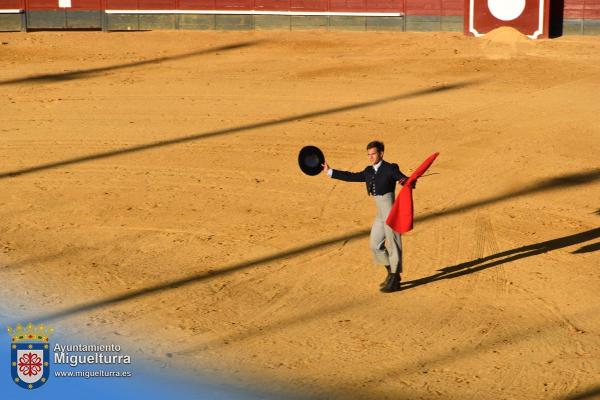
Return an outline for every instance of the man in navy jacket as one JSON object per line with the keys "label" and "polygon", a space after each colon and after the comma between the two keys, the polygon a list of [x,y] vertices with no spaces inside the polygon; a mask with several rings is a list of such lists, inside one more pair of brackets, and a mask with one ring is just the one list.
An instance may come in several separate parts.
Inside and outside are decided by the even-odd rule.
{"label": "man in navy jacket", "polygon": [[377,213],[370,232],[370,245],[375,263],[384,265],[388,272],[386,279],[381,285],[381,291],[389,293],[400,289],[400,274],[402,270],[402,247],[400,235],[392,230],[385,222],[394,202],[396,182],[404,183],[408,178],[400,170],[397,164],[383,161],[384,145],[381,141],[372,141],[367,146],[367,154],[371,163],[362,172],[350,172],[331,169],[326,161],[323,165],[324,172],[332,178],[350,182],[365,182],[368,195],[374,196]]}

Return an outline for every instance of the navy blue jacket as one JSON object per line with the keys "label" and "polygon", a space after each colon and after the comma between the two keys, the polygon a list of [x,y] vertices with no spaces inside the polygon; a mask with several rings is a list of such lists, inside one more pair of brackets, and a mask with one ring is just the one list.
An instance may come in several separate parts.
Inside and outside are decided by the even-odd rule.
{"label": "navy blue jacket", "polygon": [[368,166],[361,172],[350,172],[346,171],[332,170],[332,178],[350,182],[366,182],[367,191],[369,195],[382,195],[391,192],[395,192],[396,181],[403,181],[408,178],[408,177],[401,172],[398,165],[394,163],[389,163],[382,159],[382,163],[376,173],[372,165]]}

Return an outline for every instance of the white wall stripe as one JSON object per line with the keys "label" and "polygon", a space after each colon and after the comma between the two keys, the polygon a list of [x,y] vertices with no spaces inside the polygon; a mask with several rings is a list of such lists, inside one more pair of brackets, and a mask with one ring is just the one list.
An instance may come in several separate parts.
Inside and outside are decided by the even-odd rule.
{"label": "white wall stripe", "polygon": [[17,9],[0,9],[0,14],[8,14],[17,13],[21,13],[25,10]]}
{"label": "white wall stripe", "polygon": [[543,33],[544,21],[544,0],[540,0],[539,5],[538,25],[538,29],[531,35],[527,36],[532,39],[536,39]]}
{"label": "white wall stripe", "polygon": [[104,10],[108,14],[213,14],[236,15],[277,15],[312,16],[363,16],[386,17],[396,17],[403,16],[403,13],[391,13],[369,12],[313,12],[291,11],[270,11],[248,10]]}
{"label": "white wall stripe", "polygon": [[469,31],[476,37],[482,36],[484,34],[479,33],[474,27],[474,0],[470,0],[469,9]]}

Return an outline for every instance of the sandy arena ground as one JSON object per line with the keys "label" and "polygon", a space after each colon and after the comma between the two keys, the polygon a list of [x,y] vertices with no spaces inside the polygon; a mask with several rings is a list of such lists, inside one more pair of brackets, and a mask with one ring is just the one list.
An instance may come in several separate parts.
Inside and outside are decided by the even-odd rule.
{"label": "sandy arena ground", "polygon": [[[0,51],[0,250],[1,297],[12,311],[79,335],[126,343],[128,348],[169,368],[191,368],[198,374],[242,387],[325,398],[456,399],[565,399],[600,393],[600,131],[600,37],[569,37],[531,42],[503,29],[483,40],[450,33],[70,32],[1,33]],[[385,271],[371,262],[367,235],[375,210],[362,185],[303,175],[297,167],[297,151],[306,144],[321,146],[332,168],[358,170],[368,164],[364,145],[377,137],[387,144],[385,158],[409,173],[434,150],[442,153],[415,192],[416,228],[404,237],[404,291],[382,295],[377,288]]]}

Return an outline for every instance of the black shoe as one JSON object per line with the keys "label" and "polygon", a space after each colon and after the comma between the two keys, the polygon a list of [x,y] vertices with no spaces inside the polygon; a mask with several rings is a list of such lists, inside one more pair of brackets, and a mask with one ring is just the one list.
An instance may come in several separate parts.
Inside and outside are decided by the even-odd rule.
{"label": "black shoe", "polygon": [[387,274],[385,280],[382,282],[381,282],[379,286],[382,287],[386,286],[387,283],[389,278],[390,278],[390,272],[391,270],[389,265],[386,265],[385,267],[387,271]]}
{"label": "black shoe", "polygon": [[400,275],[397,271],[396,273],[390,273],[387,280],[386,285],[380,289],[381,291],[385,293],[389,293],[400,290],[400,282],[401,280]]}

